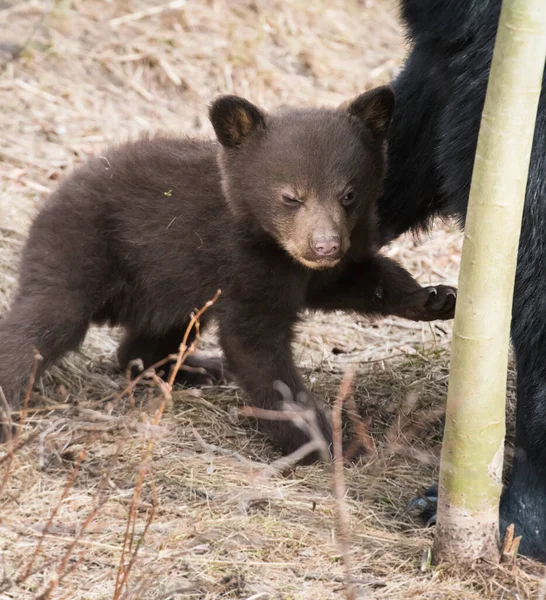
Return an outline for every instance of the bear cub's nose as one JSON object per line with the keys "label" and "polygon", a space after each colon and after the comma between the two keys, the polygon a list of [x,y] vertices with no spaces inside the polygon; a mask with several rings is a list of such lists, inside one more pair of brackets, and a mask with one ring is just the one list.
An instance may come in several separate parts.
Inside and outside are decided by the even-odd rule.
{"label": "bear cub's nose", "polygon": [[340,241],[339,236],[332,236],[328,237],[320,236],[313,239],[312,248],[315,253],[318,257],[326,257],[330,258],[335,256],[339,253],[340,247]]}

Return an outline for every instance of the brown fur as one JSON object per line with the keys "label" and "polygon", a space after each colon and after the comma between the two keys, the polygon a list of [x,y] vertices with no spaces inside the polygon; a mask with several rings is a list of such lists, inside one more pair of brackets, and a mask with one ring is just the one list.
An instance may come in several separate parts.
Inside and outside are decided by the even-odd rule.
{"label": "brown fur", "polygon": [[[376,315],[392,314],[415,320],[452,318],[456,296],[451,287],[421,288],[402,267],[375,252],[375,202],[380,192],[385,169],[385,139],[394,104],[390,88],[380,88],[357,98],[344,109],[289,109],[269,116],[242,98],[220,97],[211,107],[210,115],[219,143],[161,136],[130,142],[89,161],[64,181],[34,221],[23,255],[18,293],[9,312],[0,321],[0,383],[13,407],[18,405],[32,368],[34,346],[44,356],[40,372],[80,345],[91,323],[107,323],[124,326],[126,333],[118,352],[122,369],[138,357],[147,366],[177,350],[191,311],[222,290],[220,301],[205,316],[203,326],[213,317],[218,321],[221,345],[229,367],[255,407],[278,408],[281,398],[273,387],[276,380],[286,383],[295,398],[310,397],[291,355],[293,329],[302,308],[353,310]],[[307,440],[302,432],[287,422],[268,422],[273,438],[287,452]],[[313,398],[326,439],[331,440],[328,408]],[[185,372],[186,383],[200,383],[195,374]],[[215,375],[214,364],[204,365]]]}

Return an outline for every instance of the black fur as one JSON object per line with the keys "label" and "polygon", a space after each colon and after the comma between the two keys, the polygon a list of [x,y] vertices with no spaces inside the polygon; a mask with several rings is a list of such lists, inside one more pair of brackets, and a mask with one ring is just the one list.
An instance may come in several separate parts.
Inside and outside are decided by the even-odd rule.
{"label": "black fur", "polygon": [[[412,49],[402,72],[393,84],[397,106],[389,137],[389,171],[385,185],[385,192],[379,203],[380,220],[386,241],[412,228],[425,228],[436,215],[455,215],[464,224],[475,150],[501,4],[501,0],[401,0],[401,7]],[[516,449],[511,480],[501,500],[501,529],[514,522],[517,535],[524,535],[520,548],[522,553],[546,560],[546,209],[546,87],[542,87],[529,177],[520,246],[513,307],[512,338],[517,358],[518,386]]]}

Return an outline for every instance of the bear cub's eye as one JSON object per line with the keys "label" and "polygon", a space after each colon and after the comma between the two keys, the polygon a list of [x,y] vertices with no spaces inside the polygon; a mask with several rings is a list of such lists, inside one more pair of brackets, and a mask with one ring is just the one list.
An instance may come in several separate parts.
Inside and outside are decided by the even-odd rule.
{"label": "bear cub's eye", "polygon": [[355,194],[354,190],[349,190],[342,196],[341,200],[341,204],[345,207],[347,207],[353,204],[355,200]]}
{"label": "bear cub's eye", "polygon": [[282,197],[283,202],[288,206],[295,208],[299,208],[302,204],[301,200],[295,197],[288,194],[283,194]]}

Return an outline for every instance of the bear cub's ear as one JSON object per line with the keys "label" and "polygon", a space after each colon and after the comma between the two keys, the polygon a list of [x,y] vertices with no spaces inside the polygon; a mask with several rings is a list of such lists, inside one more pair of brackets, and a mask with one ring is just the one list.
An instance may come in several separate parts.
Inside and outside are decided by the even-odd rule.
{"label": "bear cub's ear", "polygon": [[219,142],[224,146],[228,148],[233,148],[239,146],[249,134],[259,129],[265,129],[265,115],[258,107],[241,97],[230,95],[220,97],[213,102],[209,110],[209,118],[212,124]]}
{"label": "bear cub's ear", "polygon": [[360,95],[350,102],[343,104],[341,108],[345,110],[352,116],[358,119],[371,131],[374,136],[381,137],[386,136],[393,116],[395,100],[393,91],[390,86],[380,86]]}

